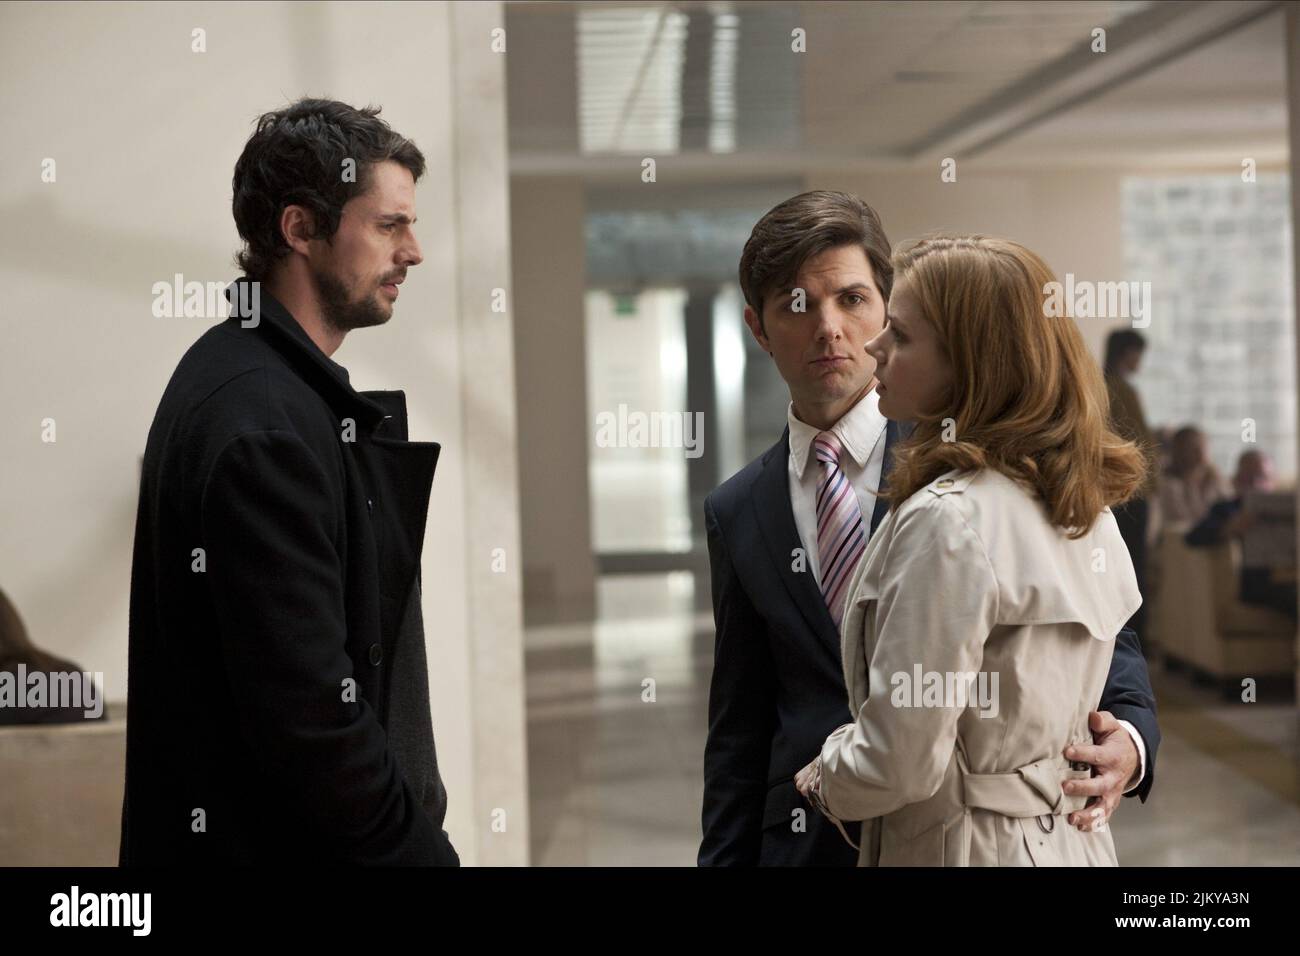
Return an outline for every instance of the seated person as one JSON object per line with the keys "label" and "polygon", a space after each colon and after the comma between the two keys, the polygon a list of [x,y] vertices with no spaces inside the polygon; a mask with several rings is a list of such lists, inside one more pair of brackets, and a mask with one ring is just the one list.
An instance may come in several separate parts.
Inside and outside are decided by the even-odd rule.
{"label": "seated person", "polygon": [[[0,674],[5,675],[0,686],[0,725],[69,723],[89,719],[104,719],[106,715],[102,702],[102,689],[96,688],[100,706],[96,706],[84,696],[88,686],[81,682],[82,671],[76,664],[44,651],[32,643],[16,608],[4,592],[0,589]],[[39,705],[26,704],[20,707],[12,698],[16,694],[28,694],[33,675],[44,675],[44,687],[67,686],[63,678],[74,674],[78,679],[78,702],[55,699],[47,693],[47,699]]]}
{"label": "seated person", "polygon": [[1170,461],[1160,481],[1160,503],[1163,519],[1166,524],[1197,522],[1205,517],[1211,506],[1224,492],[1221,476],[1209,458],[1205,433],[1194,426],[1185,426],[1174,433],[1170,443]]}
{"label": "seated person", "polygon": [[[1225,543],[1231,538],[1242,536],[1255,520],[1244,506],[1246,494],[1253,491],[1269,492],[1274,488],[1273,466],[1270,458],[1262,451],[1252,450],[1240,454],[1232,483],[1237,496],[1214,503],[1204,518],[1186,534],[1185,541],[1191,547],[1209,547]],[[1240,572],[1240,600],[1246,603],[1265,605],[1285,613],[1293,619],[1297,619],[1297,590],[1295,582],[1278,582],[1273,580],[1272,569],[1264,567],[1248,567],[1243,565]]]}

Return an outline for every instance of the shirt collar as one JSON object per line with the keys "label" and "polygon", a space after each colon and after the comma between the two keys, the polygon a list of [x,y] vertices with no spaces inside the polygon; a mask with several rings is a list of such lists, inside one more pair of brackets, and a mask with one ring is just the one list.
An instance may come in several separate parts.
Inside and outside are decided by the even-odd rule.
{"label": "shirt collar", "polygon": [[[839,439],[844,450],[859,468],[864,467],[886,427],[886,419],[878,409],[879,395],[874,387],[831,427],[830,431]],[[787,411],[790,451],[797,478],[801,481],[809,459],[812,443],[821,431],[797,418],[791,401]]]}

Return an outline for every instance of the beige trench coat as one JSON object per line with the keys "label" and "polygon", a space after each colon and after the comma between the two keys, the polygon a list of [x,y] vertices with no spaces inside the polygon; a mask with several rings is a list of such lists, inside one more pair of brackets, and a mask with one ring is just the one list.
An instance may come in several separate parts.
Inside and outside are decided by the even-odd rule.
{"label": "beige trench coat", "polygon": [[1004,866],[1117,865],[1111,832],[1083,832],[1069,824],[1065,815],[1085,805],[1087,797],[1063,795],[1062,781],[1090,776],[1089,770],[1071,770],[1062,752],[1071,743],[1092,743],[1086,715],[1100,702],[1118,631],[1141,603],[1132,562],[1109,509],[1104,510],[1086,536],[1073,540],[1049,523],[1044,506],[1020,484],[992,469],[943,475],[892,510],[870,541],[851,586],[840,644],[852,721],[829,736],[822,749],[820,795],[832,817],[865,822],[859,865]]}

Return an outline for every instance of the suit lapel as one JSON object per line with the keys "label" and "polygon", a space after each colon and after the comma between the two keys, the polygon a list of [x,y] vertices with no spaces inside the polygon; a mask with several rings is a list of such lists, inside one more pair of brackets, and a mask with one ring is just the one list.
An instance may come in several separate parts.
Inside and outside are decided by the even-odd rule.
{"label": "suit lapel", "polygon": [[[897,439],[897,424],[889,419],[886,426],[885,443],[882,464],[882,470],[879,485],[881,491],[885,489],[889,472],[892,466],[892,456],[893,446]],[[868,539],[874,535],[877,528],[886,515],[889,509],[889,504],[884,498],[878,496],[875,502],[871,519]]]}
{"label": "suit lapel", "polygon": [[780,442],[769,451],[753,488],[752,503],[756,513],[755,517],[769,554],[783,583],[814,634],[838,659],[840,654],[839,632],[827,608],[805,555],[802,572],[791,567],[795,562],[794,549],[806,547],[800,540],[794,518],[789,489],[788,461],[789,455],[789,433],[788,426]]}
{"label": "suit lapel", "polygon": [[[880,487],[882,491],[886,488],[888,475],[892,469],[894,446],[909,435],[912,428],[911,424],[903,425],[888,419],[886,428],[885,447],[883,454],[882,471],[880,481]],[[870,532],[872,536],[889,511],[889,502],[881,497],[877,497],[870,524]]]}

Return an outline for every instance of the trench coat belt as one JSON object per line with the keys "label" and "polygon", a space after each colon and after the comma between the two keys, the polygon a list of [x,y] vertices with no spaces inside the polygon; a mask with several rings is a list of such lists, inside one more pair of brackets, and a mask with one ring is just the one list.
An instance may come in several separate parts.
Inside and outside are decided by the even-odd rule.
{"label": "trench coat belt", "polygon": [[[983,809],[1013,818],[1024,818],[1063,815],[1084,808],[1089,798],[1085,795],[1066,795],[1061,787],[1067,779],[1083,779],[1091,775],[1089,771],[1073,771],[1063,758],[1046,758],[1006,772],[983,774],[970,773],[964,745],[959,737],[956,748],[956,758],[964,810]],[[837,828],[846,842],[855,849],[861,849],[849,836],[839,819],[827,811],[818,798],[814,803]]]}
{"label": "trench coat belt", "polygon": [[1072,771],[1063,758],[1048,758],[1025,765],[1008,772],[980,774],[969,773],[964,753],[959,748],[957,756],[965,807],[983,809],[1010,817],[1020,818],[1067,814],[1083,808],[1089,798],[1085,795],[1066,795],[1062,789],[1062,783],[1070,779],[1083,779],[1091,774],[1087,771]]}

